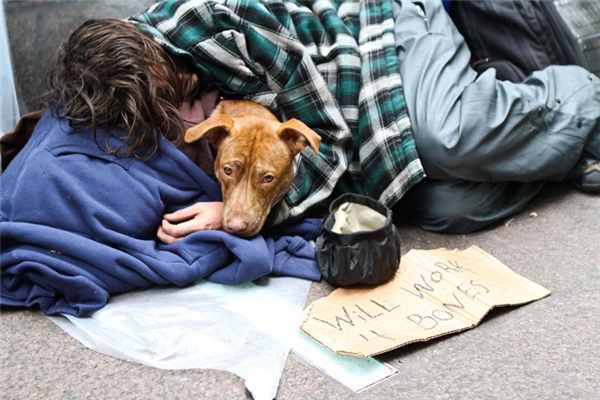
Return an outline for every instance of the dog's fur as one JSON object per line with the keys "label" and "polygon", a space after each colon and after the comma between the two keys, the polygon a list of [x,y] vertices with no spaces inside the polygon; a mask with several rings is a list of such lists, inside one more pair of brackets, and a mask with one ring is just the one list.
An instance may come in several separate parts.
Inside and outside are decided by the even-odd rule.
{"label": "dog's fur", "polygon": [[185,141],[191,143],[203,137],[217,149],[214,170],[223,192],[223,230],[242,237],[252,237],[260,232],[271,209],[286,194],[294,178],[294,157],[308,145],[317,153],[321,139],[318,134],[296,118],[282,123],[266,108],[248,100],[222,100],[209,118],[186,132]]}

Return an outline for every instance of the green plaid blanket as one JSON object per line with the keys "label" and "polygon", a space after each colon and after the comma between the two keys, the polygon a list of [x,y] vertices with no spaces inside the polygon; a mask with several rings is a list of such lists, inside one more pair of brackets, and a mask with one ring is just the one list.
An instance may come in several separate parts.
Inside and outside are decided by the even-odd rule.
{"label": "green plaid blanket", "polygon": [[319,155],[307,149],[296,158],[296,177],[290,191],[270,218],[275,223],[302,215],[311,207],[344,192],[352,192],[369,196],[391,206],[401,198],[407,190],[425,176],[417,154],[403,94],[395,48],[392,0],[333,1],[329,0],[304,1],[298,0],[171,0],[158,3],[143,13],[127,19],[153,37],[171,52],[189,57],[195,64],[203,77],[222,90],[250,99],[267,107],[282,119],[298,118],[322,136]]}

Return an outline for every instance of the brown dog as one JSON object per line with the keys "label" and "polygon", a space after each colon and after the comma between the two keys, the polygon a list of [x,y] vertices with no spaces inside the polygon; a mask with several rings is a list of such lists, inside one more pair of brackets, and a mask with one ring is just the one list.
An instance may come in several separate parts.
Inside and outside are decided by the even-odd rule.
{"label": "brown dog", "polygon": [[291,119],[282,123],[266,108],[248,100],[223,100],[217,106],[209,118],[186,132],[185,141],[191,143],[203,137],[217,149],[214,170],[223,192],[223,230],[242,237],[252,237],[260,232],[272,207],[286,194],[294,178],[294,157],[308,145],[317,153],[321,139],[318,134],[297,119]]}

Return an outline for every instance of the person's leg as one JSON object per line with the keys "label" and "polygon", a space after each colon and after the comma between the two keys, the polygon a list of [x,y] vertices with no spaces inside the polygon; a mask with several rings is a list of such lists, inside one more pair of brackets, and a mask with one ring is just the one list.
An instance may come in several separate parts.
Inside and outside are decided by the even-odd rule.
{"label": "person's leg", "polygon": [[401,201],[393,207],[394,214],[415,224],[426,231],[451,234],[466,234],[479,230],[522,211],[532,198],[537,195],[544,186],[543,182],[531,183],[505,182],[501,183],[475,182],[460,180],[454,181],[425,179],[410,190]]}
{"label": "person's leg", "polygon": [[600,132],[600,82],[581,68],[568,67],[538,72],[520,86],[496,81],[493,71],[479,76],[469,67],[470,53],[463,39],[439,3],[426,2],[419,6],[404,0],[401,5],[395,4],[397,45],[405,94],[419,153],[429,177],[408,192],[395,208],[423,229],[447,233],[468,233],[485,227],[522,210],[544,185],[536,180],[563,179],[571,168],[575,170],[584,147],[600,151],[598,144]]}
{"label": "person's leg", "polygon": [[600,80],[586,70],[574,66],[552,67],[536,72],[519,84],[496,80],[494,70],[489,70],[478,76],[469,66],[470,54],[465,42],[439,1],[422,1],[419,7],[408,0],[394,5],[396,21],[395,30],[400,67],[409,114],[414,128],[416,144],[426,172],[430,178],[452,180],[457,179],[484,182],[563,180],[578,163],[584,148],[592,158],[600,159]]}

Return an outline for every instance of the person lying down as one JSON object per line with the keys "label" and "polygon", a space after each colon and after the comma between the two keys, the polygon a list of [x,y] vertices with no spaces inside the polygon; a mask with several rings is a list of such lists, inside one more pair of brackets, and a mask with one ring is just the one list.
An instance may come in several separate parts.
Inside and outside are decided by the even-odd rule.
{"label": "person lying down", "polygon": [[[31,137],[2,174],[0,209],[2,242],[1,255],[1,303],[3,307],[38,308],[46,314],[65,313],[83,317],[104,306],[112,294],[152,285],[187,285],[202,279],[236,286],[267,275],[292,276],[319,281],[320,274],[314,258],[314,247],[308,242],[316,237],[321,225],[320,219],[306,219],[267,231],[248,240],[220,231],[221,190],[219,184],[179,149],[184,127],[178,108],[194,88],[190,86],[189,74],[181,63],[166,58],[159,45],[132,25],[118,21],[87,22],[74,32],[61,50],[60,59],[50,78],[55,100],[36,125]],[[196,216],[207,228],[166,243],[157,238],[164,215],[192,205],[199,210]]]}
{"label": "person lying down", "polygon": [[[87,21],[68,38],[48,79],[54,100],[41,118],[24,148],[9,163],[2,177],[0,215],[2,222],[2,290],[0,301],[3,307],[38,307],[46,314],[67,313],[82,317],[102,307],[113,294],[150,285],[186,285],[200,279],[229,284],[245,283],[266,275],[283,275],[319,280],[321,276],[310,240],[316,238],[323,220],[304,217],[309,209],[340,191],[359,191],[376,198],[384,195],[392,203],[423,177],[402,98],[397,66],[386,60],[387,68],[361,71],[358,42],[350,45],[348,33],[359,36],[359,3],[343,8],[347,14],[326,13],[327,21],[308,8],[298,8],[294,2],[282,2],[291,18],[280,20],[283,10],[274,3],[267,9],[259,2],[228,3],[229,9],[209,0],[162,2],[139,17],[153,19],[165,9],[185,7],[198,23],[191,42],[203,41],[193,55],[140,28],[153,29],[151,24],[109,19]],[[298,119],[313,128],[322,139],[317,155],[317,143],[298,155],[293,186],[275,208],[260,234],[244,239],[221,230],[222,194],[212,170],[214,157],[205,139],[186,146],[182,141],[185,130],[207,118],[220,96],[250,99],[270,109],[282,120]],[[320,41],[315,29],[343,45],[325,59],[329,80],[325,80],[309,52],[327,50],[329,44]],[[393,32],[380,30],[382,20],[392,18],[391,8],[373,8],[375,18],[367,21],[377,43],[393,40]],[[384,136],[372,149],[376,158],[360,159],[352,146]],[[396,53],[392,45],[383,54],[378,45],[365,44],[367,50],[383,60]],[[316,41],[306,47],[288,32],[311,28],[303,39]],[[234,59],[214,59],[210,44],[219,44],[219,55],[228,50]],[[384,122],[370,113],[381,113],[388,120],[383,127],[368,122]],[[203,26],[202,15],[211,15],[213,27]],[[361,179],[363,168],[369,167],[371,179]],[[4,144],[20,138],[2,137]],[[246,73],[246,80],[240,80],[237,72]],[[361,136],[352,136],[362,124]],[[314,24],[304,25],[308,17]]]}

